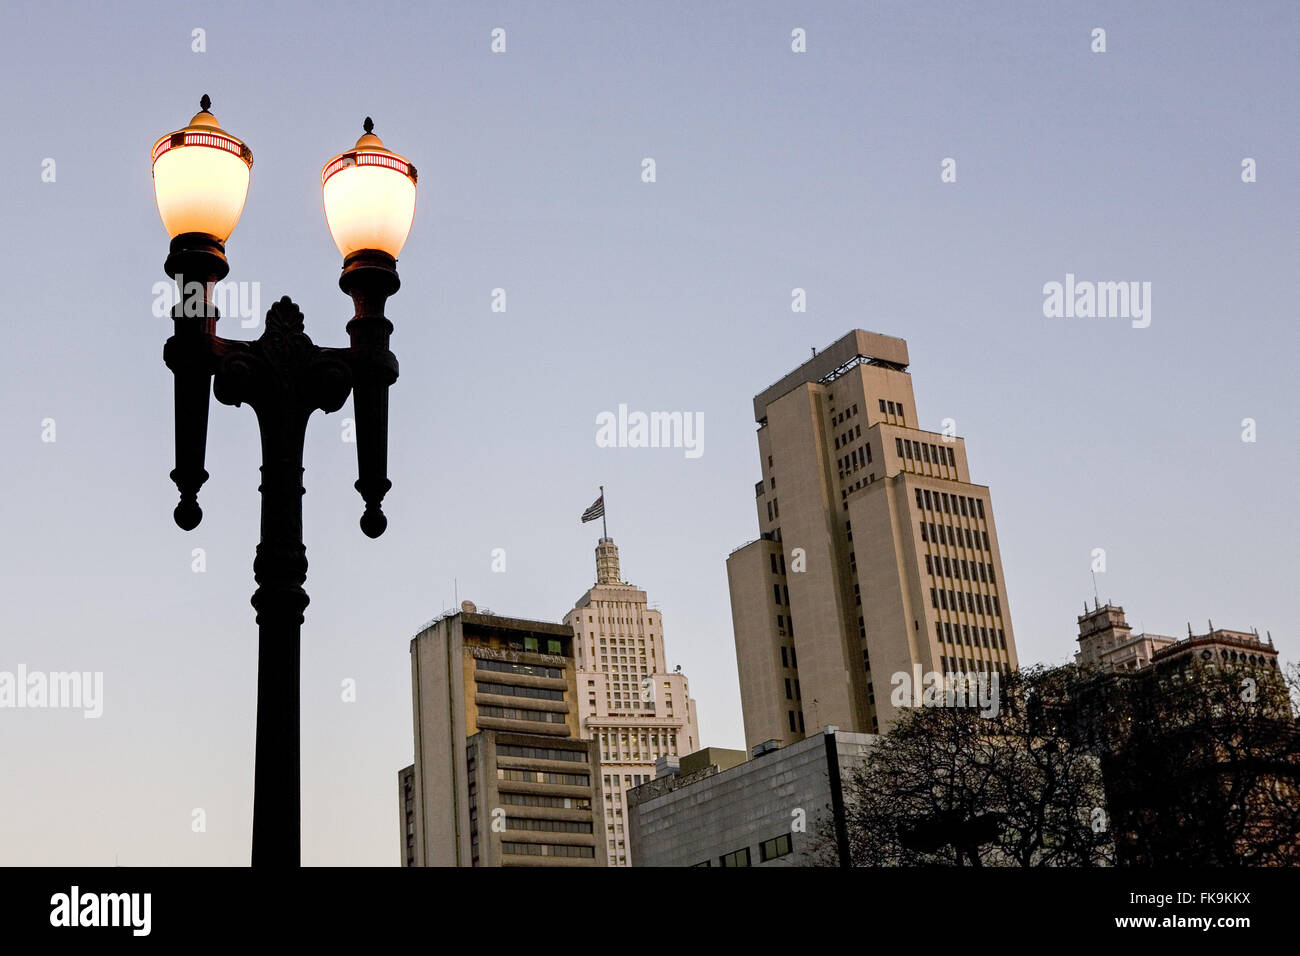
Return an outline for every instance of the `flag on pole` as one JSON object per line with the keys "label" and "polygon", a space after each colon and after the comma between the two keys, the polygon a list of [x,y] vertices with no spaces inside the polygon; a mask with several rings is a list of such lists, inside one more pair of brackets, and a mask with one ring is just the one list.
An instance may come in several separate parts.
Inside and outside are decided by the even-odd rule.
{"label": "flag on pole", "polygon": [[582,522],[585,523],[596,519],[604,517],[604,508],[603,491],[596,501],[587,509],[582,514]]}

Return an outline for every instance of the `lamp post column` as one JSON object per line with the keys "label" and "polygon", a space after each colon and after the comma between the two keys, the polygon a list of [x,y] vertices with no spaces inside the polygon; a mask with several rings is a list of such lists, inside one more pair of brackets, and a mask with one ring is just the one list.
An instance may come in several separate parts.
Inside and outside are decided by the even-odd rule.
{"label": "lamp post column", "polygon": [[302,535],[303,458],[306,418],[290,408],[257,413],[262,442],[260,539],[254,562],[254,577],[258,586],[252,598],[259,632],[257,694],[255,773],[251,863],[255,867],[297,867],[300,863],[300,697],[301,628],[309,599],[304,589],[308,565]]}
{"label": "lamp post column", "polygon": [[309,599],[304,589],[308,565],[302,536],[303,455],[307,423],[313,410],[336,411],[348,397],[352,378],[345,350],[318,347],[305,335],[301,311],[286,297],[271,306],[263,333],[255,342],[216,341],[220,356],[212,389],[218,401],[232,406],[247,402],[257,414],[262,449],[260,540],[253,565],[257,589],[252,597],[259,633],[252,865],[256,867],[297,867],[300,863],[300,632]]}

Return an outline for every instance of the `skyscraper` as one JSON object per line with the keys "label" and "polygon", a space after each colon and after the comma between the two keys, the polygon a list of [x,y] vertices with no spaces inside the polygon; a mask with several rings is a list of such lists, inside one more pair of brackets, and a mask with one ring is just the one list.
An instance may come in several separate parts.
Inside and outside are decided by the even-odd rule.
{"label": "skyscraper", "polygon": [[831,724],[856,733],[885,731],[898,711],[891,702],[892,676],[922,672],[1008,671],[1018,666],[989,488],[971,483],[963,438],[919,429],[905,340],[855,329],[753,398],[763,479],[754,486],[761,536],[731,553],[727,563],[746,739],[749,748],[773,739],[786,745]]}
{"label": "skyscraper", "polygon": [[399,811],[402,828],[404,866],[606,866],[606,844],[603,838],[599,758],[595,744],[579,738],[572,630],[567,626],[480,613],[467,601],[460,612],[431,621],[411,642],[415,762],[399,772]]}
{"label": "skyscraper", "polygon": [[619,550],[611,537],[601,537],[596,549],[597,583],[580,598],[563,622],[572,628],[576,650],[579,734],[599,744],[604,811],[605,848],[610,865],[628,865],[626,790],[652,780],[657,757],[690,754],[700,747],[696,711],[685,675],[668,671],[664,647],[661,613],[648,605],[646,592],[621,580]]}

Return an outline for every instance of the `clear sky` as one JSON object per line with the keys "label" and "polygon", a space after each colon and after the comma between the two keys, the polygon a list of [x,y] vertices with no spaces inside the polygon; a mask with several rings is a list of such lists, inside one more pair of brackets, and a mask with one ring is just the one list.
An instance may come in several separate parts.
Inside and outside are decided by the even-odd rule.
{"label": "clear sky", "polygon": [[[597,526],[578,522],[603,482],[625,576],[662,609],[669,661],[689,675],[706,745],[744,746],[724,564],[729,551],[756,536],[753,395],[854,326],[907,338],[922,427],[953,418],[968,444],[973,480],[991,487],[1021,663],[1065,661],[1072,652],[1094,547],[1107,551],[1100,596],[1124,605],[1135,628],[1179,636],[1188,624],[1269,629],[1286,659],[1300,658],[1295,606],[1297,404],[1295,303],[1300,152],[1296,59],[1300,6],[1290,2],[1044,3],[26,3],[9,0],[0,31],[0,93],[8,145],[0,154],[6,346],[1,352],[0,669],[103,671],[104,713],[0,709],[0,863],[246,864],[251,810],[256,631],[250,605],[260,462],[254,414],[213,403],[202,526],[187,535],[173,525],[172,378],[160,355],[171,324],[151,311],[168,244],[152,199],[148,151],[157,137],[186,123],[206,91],[223,126],[249,143],[256,159],[245,214],[227,246],[234,280],[259,284],[262,310],[286,293],[301,305],[317,343],[343,345],[351,304],[335,286],[340,261],[321,212],[319,167],[359,136],[362,117],[421,170],[415,226],[400,263],[403,288],[389,303],[402,375],[391,395],[389,532],[376,542],[360,535],[354,446],[341,441],[340,414],[313,418],[307,440],[305,520],[311,598],[303,640],[303,853],[306,864],[394,864],[398,861],[397,770],[412,760],[408,639],[458,595],[498,612],[558,621],[593,581]],[[1151,320],[1045,318],[1043,285],[1066,277],[1152,283]],[[703,413],[704,451],[596,447],[595,417],[619,407]],[[943,158],[956,159],[957,182],[939,182]],[[489,50],[494,27],[506,29],[506,53]],[[807,53],[791,52],[792,29],[806,30]],[[807,312],[791,312],[794,287],[806,289]],[[1090,52],[1095,27],[1106,29],[1106,53]],[[492,549],[506,549],[506,573],[491,571]],[[1257,442],[1242,442],[1242,419],[1256,420]],[[506,312],[490,311],[494,288],[506,289]],[[1241,182],[1245,157],[1256,160],[1257,182]],[[193,809],[206,811],[207,832],[191,832]],[[341,701],[343,680],[356,680],[357,702]],[[206,572],[192,571],[192,548],[205,549]],[[255,336],[227,318],[225,336]]]}

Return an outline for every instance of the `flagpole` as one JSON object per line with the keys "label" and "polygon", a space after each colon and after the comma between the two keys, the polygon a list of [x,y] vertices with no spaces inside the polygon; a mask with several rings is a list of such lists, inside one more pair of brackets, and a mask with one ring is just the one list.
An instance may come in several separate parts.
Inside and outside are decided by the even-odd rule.
{"label": "flagpole", "polygon": [[604,486],[600,486],[602,505],[602,526],[603,538],[608,538],[606,519],[605,515],[606,507],[604,500]]}

